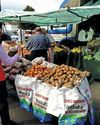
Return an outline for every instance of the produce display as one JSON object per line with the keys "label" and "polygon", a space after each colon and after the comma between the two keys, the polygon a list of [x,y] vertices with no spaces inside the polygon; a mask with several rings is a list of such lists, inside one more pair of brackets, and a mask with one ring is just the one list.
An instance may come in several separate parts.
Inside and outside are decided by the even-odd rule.
{"label": "produce display", "polygon": [[15,55],[17,53],[18,49],[17,47],[11,47],[8,52],[8,55],[11,57]]}
{"label": "produce display", "polygon": [[75,47],[70,51],[73,53],[80,53],[81,51],[81,49],[77,47]]}
{"label": "produce display", "polygon": [[24,74],[26,76],[36,77],[35,76],[40,80],[41,80],[49,85],[59,88],[61,87],[72,88],[76,85],[77,85],[81,82],[82,78],[86,77],[86,76],[90,75],[90,73],[86,71],[83,72],[79,70],[76,68],[69,66],[63,64],[59,66],[55,66],[54,68],[48,68],[43,66],[39,64],[38,65],[34,65],[30,68],[32,69],[27,70]]}
{"label": "produce display", "polygon": [[2,66],[4,67],[4,69],[5,75],[7,79],[14,80],[17,73],[18,74],[22,74],[28,70],[31,66],[32,65],[31,62],[30,62],[27,60],[23,58],[22,59],[15,63],[16,64],[11,67]]}
{"label": "produce display", "polygon": [[57,46],[56,45],[53,49],[54,52],[59,52],[63,51],[63,49]]}
{"label": "produce display", "polygon": [[87,55],[83,57],[83,59],[88,60],[92,60],[93,59],[92,55]]}
{"label": "produce display", "polygon": [[98,50],[93,57],[96,61],[100,61],[100,50]]}
{"label": "produce display", "polygon": [[100,47],[100,39],[93,39],[93,40],[88,42],[87,45],[87,46],[92,47]]}
{"label": "produce display", "polygon": [[39,64],[34,64],[36,65],[32,65],[32,67],[25,72],[24,75],[26,76],[35,77],[44,76],[46,72],[47,73],[49,74],[50,73],[50,69],[44,66]]}

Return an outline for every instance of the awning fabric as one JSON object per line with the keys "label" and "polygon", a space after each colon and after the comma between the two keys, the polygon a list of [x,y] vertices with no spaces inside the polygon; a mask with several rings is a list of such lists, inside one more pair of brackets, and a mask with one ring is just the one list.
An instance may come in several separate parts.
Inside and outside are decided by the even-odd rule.
{"label": "awning fabric", "polygon": [[25,11],[15,10],[11,10],[8,9],[0,11],[0,18],[5,18],[10,17],[8,18],[12,17],[13,18],[20,17],[33,15],[35,12],[36,11]]}
{"label": "awning fabric", "polygon": [[[21,17],[21,21],[24,22],[30,22],[34,23],[38,25],[57,25],[70,23],[71,24],[75,24],[73,23],[77,24],[88,19],[90,17],[94,15],[100,14],[100,5],[97,5],[93,6],[87,6],[75,7],[65,8],[54,11],[53,11],[46,13],[39,13],[31,12],[23,11],[17,12],[19,11],[13,11],[13,9],[11,14],[8,10],[5,12],[1,11],[0,14],[0,21],[3,22],[8,21],[6,22],[11,21],[19,21],[19,17]],[[18,14],[15,14],[16,13]]]}
{"label": "awning fabric", "polygon": [[97,0],[97,1],[93,3],[93,1],[91,0],[85,4],[83,5],[86,6],[91,6],[100,5],[100,0]]}
{"label": "awning fabric", "polygon": [[98,5],[100,5],[100,0],[96,1],[98,2],[93,3],[93,6]]}
{"label": "awning fabric", "polygon": [[24,15],[22,11],[22,15],[20,11],[20,14],[14,11],[13,13],[13,11],[9,11],[7,10],[3,12],[2,10],[0,13],[0,19],[2,22],[9,21],[19,21],[19,17],[21,17],[21,21],[24,22],[31,22],[35,23],[39,25],[56,25],[70,23],[74,23],[81,22],[81,18],[80,17],[76,17],[78,16],[67,11],[68,8],[64,8],[66,9],[60,9],[56,11],[48,12],[50,13],[45,13],[37,14],[33,12],[33,14],[31,13],[30,12],[28,16],[28,13],[24,13]]}

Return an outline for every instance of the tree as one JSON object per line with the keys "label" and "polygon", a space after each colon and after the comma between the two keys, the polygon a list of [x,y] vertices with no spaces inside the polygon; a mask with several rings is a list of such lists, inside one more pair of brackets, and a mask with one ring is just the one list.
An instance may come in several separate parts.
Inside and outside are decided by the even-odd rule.
{"label": "tree", "polygon": [[25,11],[35,11],[35,9],[28,5],[27,5],[24,10]]}
{"label": "tree", "polygon": [[[38,26],[33,23],[21,23],[21,28],[25,30],[30,29],[28,30],[32,30]],[[35,11],[35,9],[28,5],[25,7],[26,8],[22,10],[26,11]]]}

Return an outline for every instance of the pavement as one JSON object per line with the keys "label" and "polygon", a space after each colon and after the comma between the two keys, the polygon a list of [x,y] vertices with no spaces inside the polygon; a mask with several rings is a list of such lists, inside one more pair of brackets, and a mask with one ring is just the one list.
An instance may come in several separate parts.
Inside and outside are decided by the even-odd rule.
{"label": "pavement", "polygon": [[[21,108],[20,109],[19,102],[19,101],[15,90],[14,90],[12,85],[9,85],[7,86],[8,90],[8,96],[9,94],[8,100],[10,113],[11,119],[18,123],[18,125],[57,125],[57,123],[40,123],[40,121],[36,118],[34,117],[32,113],[25,110]],[[93,101],[95,109],[95,125],[100,125],[100,81],[95,81],[91,86],[90,84],[91,94],[92,92]],[[1,122],[0,124],[1,125]]]}
{"label": "pavement", "polygon": [[90,87],[92,95],[94,107],[95,107],[95,125],[100,125],[100,81],[95,81]]}

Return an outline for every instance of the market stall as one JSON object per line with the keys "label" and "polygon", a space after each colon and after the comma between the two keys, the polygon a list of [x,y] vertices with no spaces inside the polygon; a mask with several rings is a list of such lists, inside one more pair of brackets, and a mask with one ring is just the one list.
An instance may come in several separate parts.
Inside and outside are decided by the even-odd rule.
{"label": "market stall", "polygon": [[88,43],[86,48],[84,49],[83,54],[83,69],[88,71],[92,73],[94,79],[100,80],[100,48],[99,50],[100,46],[100,39],[95,39],[89,42]]}
{"label": "market stall", "polygon": [[54,63],[59,65],[63,64],[67,64],[67,65],[75,67],[80,68],[80,64],[81,50],[79,46],[78,47],[72,38],[72,40],[67,38],[67,37],[63,39],[55,45],[54,50],[53,48],[54,54]]}
{"label": "market stall", "polygon": [[65,123],[69,125],[85,125],[88,115],[90,118],[91,125],[94,125],[94,115],[92,99],[91,93],[88,82],[86,78],[89,74],[89,72],[84,71],[80,71],[79,69],[69,66],[65,65],[61,65],[59,66],[45,61],[44,58],[37,58],[32,61],[32,63],[31,68],[30,68],[25,71],[20,75],[16,75],[15,80],[15,84],[20,103],[20,106],[28,111],[32,112],[34,116],[35,116],[43,123],[48,121],[49,122],[51,121],[53,116],[57,116],[59,125],[64,125]]}
{"label": "market stall", "polygon": [[[16,72],[15,75],[14,80],[15,78],[15,84],[20,103],[20,106],[28,111],[30,111],[41,121],[39,122],[44,122],[51,121],[52,117],[53,116],[54,116],[58,117],[58,121],[59,125],[65,125],[63,124],[74,125],[84,125],[88,117],[91,124],[92,125],[94,125],[94,116],[92,98],[87,79],[87,72],[81,71],[78,69],[74,67],[66,65],[59,65],[51,64],[47,62],[44,60],[38,60],[40,61],[33,65],[33,61],[30,69],[25,69],[22,71],[22,67],[20,67],[21,71],[21,72]],[[53,12],[41,14],[34,14],[30,16],[26,17],[21,17],[20,21],[25,22],[33,22],[39,25],[56,25],[70,23],[77,24],[80,22],[88,19],[87,17],[100,13],[100,6],[96,6],[94,7],[86,7],[70,8],[66,8],[58,10]],[[2,21],[19,21],[19,16],[15,17],[14,15],[12,18],[12,15],[3,17],[1,12],[0,19]],[[10,76],[9,74],[8,77]]]}

